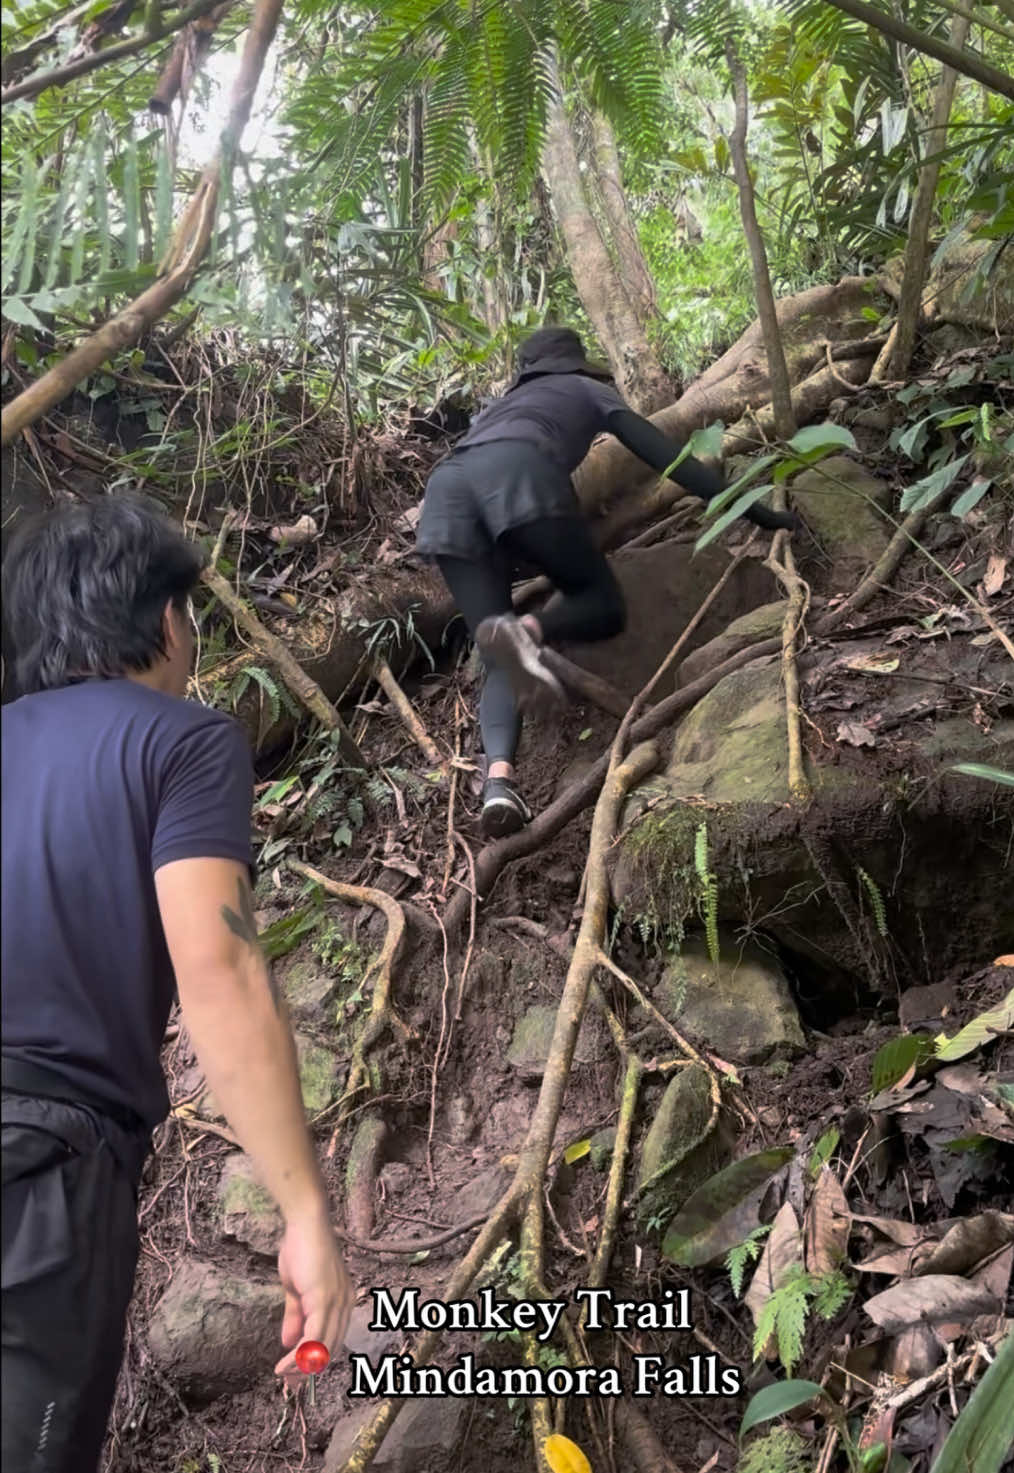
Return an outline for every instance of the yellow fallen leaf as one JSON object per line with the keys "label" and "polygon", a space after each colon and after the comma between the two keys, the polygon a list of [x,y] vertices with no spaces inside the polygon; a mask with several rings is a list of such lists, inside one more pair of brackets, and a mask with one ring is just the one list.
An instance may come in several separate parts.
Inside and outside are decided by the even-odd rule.
{"label": "yellow fallen leaf", "polygon": [[573,1164],[590,1153],[591,1145],[590,1137],[573,1143],[567,1147],[564,1153],[564,1160],[567,1165]]}
{"label": "yellow fallen leaf", "polygon": [[568,1438],[559,1434],[554,1434],[547,1438],[543,1446],[543,1453],[552,1473],[593,1473],[587,1457],[578,1445]]}

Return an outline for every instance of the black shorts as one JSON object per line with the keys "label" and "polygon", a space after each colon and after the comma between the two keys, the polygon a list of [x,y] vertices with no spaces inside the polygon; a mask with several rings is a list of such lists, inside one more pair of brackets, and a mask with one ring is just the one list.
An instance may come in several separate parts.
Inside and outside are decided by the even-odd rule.
{"label": "black shorts", "polygon": [[2,1461],[9,1473],[94,1473],[100,1457],[121,1360],[125,1319],[131,1295],[138,1250],[136,1186],[148,1140],[133,1138],[87,1107],[4,1092],[2,1108]]}
{"label": "black shorts", "polygon": [[435,468],[428,481],[417,536],[417,549],[428,557],[447,556],[471,560],[486,556],[501,536],[515,528],[548,517],[582,515],[569,474],[527,441],[503,440],[459,448]]}

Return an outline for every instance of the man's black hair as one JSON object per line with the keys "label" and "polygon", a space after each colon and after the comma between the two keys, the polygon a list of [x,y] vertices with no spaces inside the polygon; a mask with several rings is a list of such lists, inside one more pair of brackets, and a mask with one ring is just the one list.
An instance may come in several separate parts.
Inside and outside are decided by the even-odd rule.
{"label": "man's black hair", "polygon": [[109,495],[95,501],[61,506],[25,523],[13,537],[3,563],[4,618],[14,651],[19,694],[64,687],[90,678],[113,678],[149,669],[166,651],[162,615],[169,600],[181,611],[198,581],[204,560],[202,551],[155,507],[138,497]]}

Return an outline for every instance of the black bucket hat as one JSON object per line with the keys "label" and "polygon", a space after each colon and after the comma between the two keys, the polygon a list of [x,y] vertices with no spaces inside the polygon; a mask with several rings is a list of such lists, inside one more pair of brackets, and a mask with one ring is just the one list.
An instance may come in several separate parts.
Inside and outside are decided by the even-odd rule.
{"label": "black bucket hat", "polygon": [[613,374],[607,365],[588,359],[580,336],[572,329],[561,327],[546,327],[531,334],[520,346],[518,358],[518,371],[512,388],[532,377],[544,374],[579,373],[612,383]]}

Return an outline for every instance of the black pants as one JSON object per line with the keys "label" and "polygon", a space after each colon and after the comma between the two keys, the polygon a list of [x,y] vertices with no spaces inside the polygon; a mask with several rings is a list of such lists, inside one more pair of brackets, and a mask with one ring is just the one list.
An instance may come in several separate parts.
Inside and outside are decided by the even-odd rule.
{"label": "black pants", "polygon": [[93,1473],[99,1462],[122,1355],[124,1324],[131,1295],[138,1250],[136,1184],[148,1141],[129,1136],[89,1108],[4,1092],[2,1116],[2,1456],[4,1473]]}
{"label": "black pants", "polygon": [[[538,617],[546,642],[569,640],[589,642],[610,638],[621,632],[626,621],[623,594],[601,550],[595,545],[586,522],[579,516],[555,516],[533,521],[504,533],[487,556],[471,560],[440,555],[437,560],[442,575],[473,636],[482,619],[512,611],[511,588],[513,571],[518,562],[533,566],[549,577],[558,592]],[[520,721],[513,690],[505,673],[488,667],[480,704],[480,724],[484,750],[489,762],[513,762],[520,730]]]}

